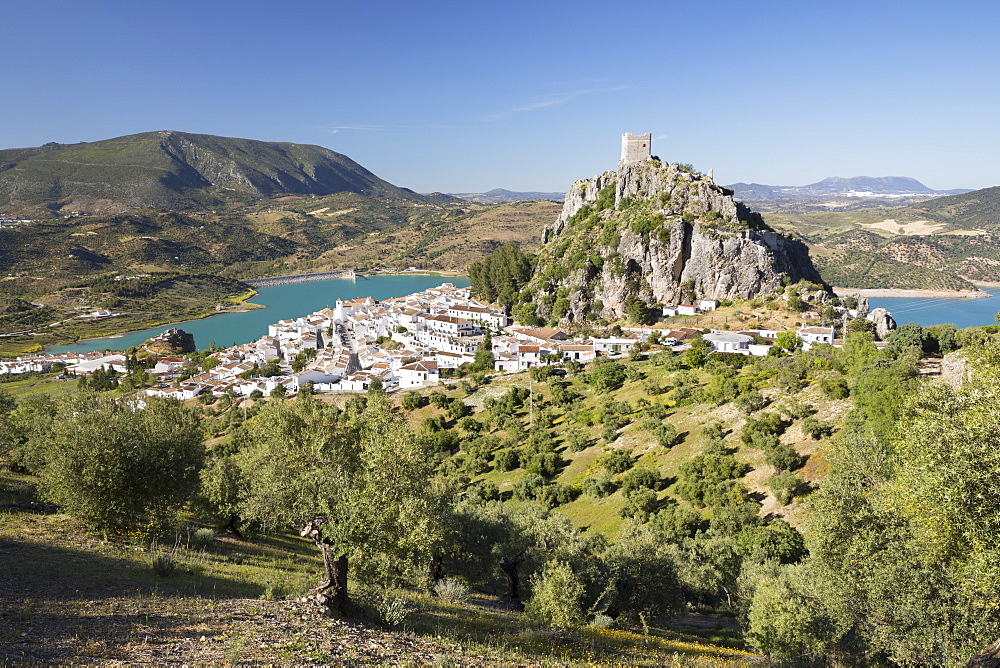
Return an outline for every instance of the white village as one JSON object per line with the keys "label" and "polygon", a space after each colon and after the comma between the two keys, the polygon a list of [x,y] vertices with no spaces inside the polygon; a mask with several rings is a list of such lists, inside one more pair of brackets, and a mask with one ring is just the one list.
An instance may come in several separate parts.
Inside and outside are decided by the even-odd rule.
{"label": "white village", "polygon": [[[507,315],[496,307],[472,299],[470,289],[447,283],[405,296],[378,301],[369,297],[336,301],[336,305],[299,318],[282,320],[269,326],[267,335],[255,341],[212,352],[210,368],[191,375],[191,360],[183,356],[163,356],[146,372],[155,379],[155,387],[145,390],[148,395],[187,400],[207,392],[214,396],[253,396],[297,393],[304,388],[313,393],[365,393],[374,383],[387,391],[416,389],[437,384],[459,367],[472,364],[478,351],[488,339],[494,359],[494,372],[514,373],[571,359],[583,363],[602,355],[626,354],[639,343],[654,342],[684,350],[699,336],[712,347],[710,352],[763,356],[769,354],[780,331],[755,329],[733,332],[684,327],[625,328],[622,336],[603,338],[572,338],[558,329],[512,326]],[[100,369],[126,374],[126,354],[105,352],[41,353],[0,361],[0,375],[51,371],[56,364],[69,376],[87,376]],[[816,344],[840,345],[833,327],[801,327],[794,331],[805,350]],[[713,299],[663,308],[663,316],[696,316],[719,306]],[[847,317],[865,317],[861,312],[838,308]]]}

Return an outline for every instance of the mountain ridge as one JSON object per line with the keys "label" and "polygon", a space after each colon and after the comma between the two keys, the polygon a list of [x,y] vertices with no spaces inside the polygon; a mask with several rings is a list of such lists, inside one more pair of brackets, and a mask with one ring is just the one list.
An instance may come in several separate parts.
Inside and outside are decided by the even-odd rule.
{"label": "mountain ridge", "polygon": [[188,210],[214,208],[288,194],[321,195],[349,192],[395,199],[423,201],[422,195],[386,182],[347,156],[317,145],[265,141],[163,130],[74,144],[49,143],[42,146],[0,150],[0,205],[6,213],[52,216],[71,211],[94,213],[117,213],[140,208]]}

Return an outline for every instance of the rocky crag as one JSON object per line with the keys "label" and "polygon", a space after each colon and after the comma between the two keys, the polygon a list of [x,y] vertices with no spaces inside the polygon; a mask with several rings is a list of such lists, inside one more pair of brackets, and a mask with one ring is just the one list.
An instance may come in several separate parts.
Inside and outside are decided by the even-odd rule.
{"label": "rocky crag", "polygon": [[780,290],[784,284],[802,281],[814,284],[811,289],[827,292],[802,240],[770,230],[761,217],[733,199],[732,191],[715,184],[710,173],[702,176],[685,165],[669,164],[651,158],[635,162],[622,162],[617,170],[575,183],[567,194],[560,218],[546,228],[531,285],[537,318],[566,324],[585,319],[615,320],[655,306],[690,303],[698,299],[746,299]]}
{"label": "rocky crag", "polygon": [[171,328],[159,335],[150,339],[145,348],[150,352],[159,355],[173,355],[197,351],[193,335],[183,330],[175,328]]}

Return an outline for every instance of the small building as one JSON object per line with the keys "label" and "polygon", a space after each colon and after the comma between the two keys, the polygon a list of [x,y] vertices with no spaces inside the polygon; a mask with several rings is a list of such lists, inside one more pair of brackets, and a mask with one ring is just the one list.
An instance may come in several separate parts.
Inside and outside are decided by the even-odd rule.
{"label": "small building", "polygon": [[471,336],[478,332],[475,324],[465,319],[444,315],[436,315],[425,318],[425,323],[430,330],[454,336]]}
{"label": "small building", "polygon": [[690,316],[694,316],[698,314],[698,308],[696,305],[688,304],[681,304],[676,307],[678,315]]}
{"label": "small building", "polygon": [[593,360],[596,356],[595,346],[592,344],[563,344],[559,345],[559,350],[565,360],[574,360],[583,362]]}
{"label": "small building", "polygon": [[748,346],[754,342],[752,337],[747,335],[730,332],[715,332],[703,335],[704,340],[711,343],[713,352],[748,354]]}
{"label": "small building", "polygon": [[89,375],[101,368],[105,368],[113,370],[119,373],[127,373],[126,358],[124,355],[117,354],[97,358],[70,366],[67,370],[77,375]]}
{"label": "small building", "polygon": [[830,327],[807,327],[799,330],[797,334],[804,344],[815,344],[822,343],[833,344],[834,338],[834,328]]}
{"label": "small building", "polygon": [[436,383],[440,377],[437,361],[423,360],[402,367],[398,370],[399,388],[415,388],[422,387],[428,383]]}
{"label": "small building", "polygon": [[628,352],[640,341],[633,339],[616,337],[602,339],[594,337],[593,342],[595,352],[608,354]]}
{"label": "small building", "polygon": [[698,309],[705,312],[710,311],[716,310],[718,308],[719,304],[718,300],[710,299],[701,299],[698,304]]}

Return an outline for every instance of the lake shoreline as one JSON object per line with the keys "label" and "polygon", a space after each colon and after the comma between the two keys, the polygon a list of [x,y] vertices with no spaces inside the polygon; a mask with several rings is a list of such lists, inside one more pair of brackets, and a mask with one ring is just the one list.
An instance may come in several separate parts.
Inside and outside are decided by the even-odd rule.
{"label": "lake shoreline", "polygon": [[955,299],[979,299],[993,297],[990,293],[981,290],[971,291],[901,289],[874,289],[852,288],[836,286],[832,288],[836,295],[841,297],[848,296],[859,296],[869,298],[932,298]]}
{"label": "lake shoreline", "polygon": [[43,346],[42,351],[48,351],[51,347],[82,345],[91,342],[106,340],[115,340],[129,335],[138,332],[161,327],[176,328],[184,324],[201,321],[215,317],[230,314],[247,313],[267,309],[266,305],[248,302],[256,308],[246,308],[227,310],[214,313],[209,313],[202,316],[173,322],[162,322],[136,329],[131,329],[102,336],[81,338],[77,341],[72,343],[54,343]]}
{"label": "lake shoreline", "polygon": [[[282,319],[302,317],[324,308],[332,308],[337,298],[347,299],[369,297],[379,300],[402,296],[440,285],[443,277],[438,274],[407,274],[357,276],[356,280],[340,278],[261,287],[259,293],[243,303],[241,309],[207,314],[203,317],[163,323],[138,330],[119,331],[98,337],[89,337],[70,344],[50,344],[44,348],[49,352],[85,352],[89,350],[121,350],[136,345],[171,328],[181,328],[195,336],[198,349],[204,349],[211,340],[225,347],[249,342],[267,334],[269,325]],[[462,287],[468,284],[468,279],[460,275],[451,278]]]}

